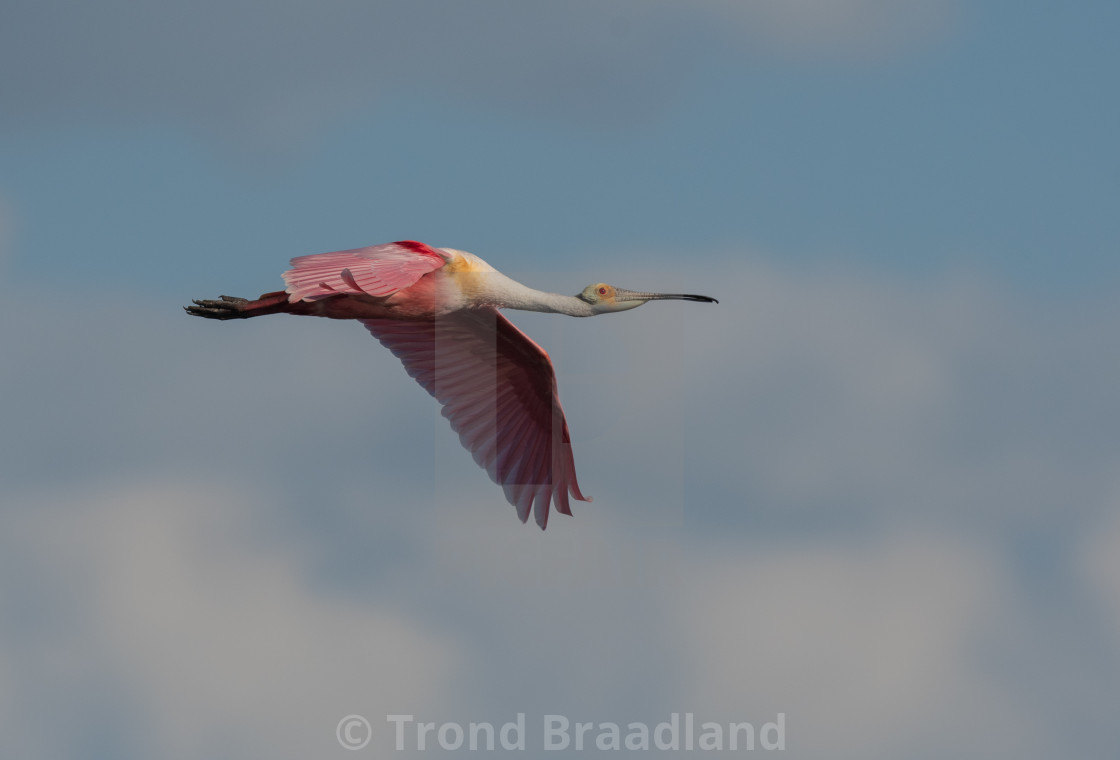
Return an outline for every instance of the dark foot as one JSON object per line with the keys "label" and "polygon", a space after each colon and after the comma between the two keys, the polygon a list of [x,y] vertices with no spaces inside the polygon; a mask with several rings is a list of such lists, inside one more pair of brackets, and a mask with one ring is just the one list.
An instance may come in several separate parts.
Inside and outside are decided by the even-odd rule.
{"label": "dark foot", "polygon": [[219,299],[211,300],[203,300],[193,299],[193,306],[184,307],[185,311],[191,315],[213,319],[225,320],[247,317],[244,307],[251,302],[246,299],[222,295]]}

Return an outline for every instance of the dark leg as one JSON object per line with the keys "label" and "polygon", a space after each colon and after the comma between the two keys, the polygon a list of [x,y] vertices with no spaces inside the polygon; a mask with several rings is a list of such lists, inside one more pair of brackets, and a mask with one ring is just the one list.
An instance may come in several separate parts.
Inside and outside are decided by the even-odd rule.
{"label": "dark leg", "polygon": [[249,318],[269,314],[282,313],[309,314],[308,304],[302,302],[293,304],[288,302],[288,295],[284,290],[264,294],[254,301],[224,295],[212,300],[193,300],[193,306],[184,307],[188,314],[205,318],[223,320]]}

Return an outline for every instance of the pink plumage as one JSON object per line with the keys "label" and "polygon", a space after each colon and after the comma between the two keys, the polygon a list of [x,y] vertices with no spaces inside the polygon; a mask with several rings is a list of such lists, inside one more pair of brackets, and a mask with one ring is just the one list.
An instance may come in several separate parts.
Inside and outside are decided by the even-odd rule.
{"label": "pink plumage", "polygon": [[404,321],[385,319],[361,319],[366,328],[401,360],[409,374],[443,405],[442,413],[476,461],[503,490],[524,523],[532,510],[539,527],[546,527],[551,502],[561,514],[571,515],[568,496],[587,501],[578,488],[568,427],[559,400],[553,367],[546,352],[492,307],[457,311],[432,320]]}
{"label": "pink plumage", "polygon": [[187,310],[191,315],[224,320],[282,313],[358,320],[402,361],[407,372],[438,401],[464,447],[500,486],[524,523],[532,512],[539,527],[546,528],[551,505],[563,514],[571,515],[569,497],[588,502],[577,482],[568,426],[559,400],[555,376],[548,354],[500,313],[500,307],[585,316],[629,310],[650,300],[670,299],[715,302],[707,296],[634,292],[600,283],[588,286],[576,297],[537,291],[507,278],[474,255],[451,249],[435,249],[413,240],[394,243],[294,258],[284,276],[287,290],[267,293],[254,301],[224,296],[213,300],[196,300]]}
{"label": "pink plumage", "polygon": [[293,258],[291,262],[293,268],[283,274],[291,302],[318,300],[342,294],[384,297],[412,285],[423,276],[444,266],[449,258],[424,244],[413,241],[401,241],[394,243]]}

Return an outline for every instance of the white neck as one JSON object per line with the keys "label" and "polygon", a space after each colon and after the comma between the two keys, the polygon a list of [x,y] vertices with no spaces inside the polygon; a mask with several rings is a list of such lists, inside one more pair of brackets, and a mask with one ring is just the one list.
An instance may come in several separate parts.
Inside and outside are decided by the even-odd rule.
{"label": "white neck", "polygon": [[523,285],[496,271],[487,274],[485,288],[487,300],[497,307],[548,313],[558,313],[578,317],[587,317],[597,314],[592,305],[575,296],[569,296],[536,290]]}

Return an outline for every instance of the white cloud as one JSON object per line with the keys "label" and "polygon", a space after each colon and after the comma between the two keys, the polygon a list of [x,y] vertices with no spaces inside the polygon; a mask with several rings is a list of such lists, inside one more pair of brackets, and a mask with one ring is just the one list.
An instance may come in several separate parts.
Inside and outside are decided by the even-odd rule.
{"label": "white cloud", "polygon": [[277,535],[270,511],[257,494],[219,486],[155,481],[92,493],[56,493],[23,502],[19,515],[8,515],[2,549],[19,574],[5,581],[6,617],[20,614],[18,586],[35,581],[22,625],[30,629],[0,654],[0,670],[8,671],[5,687],[21,697],[19,707],[4,713],[4,754],[24,755],[44,737],[51,737],[35,756],[75,756],[97,736],[98,727],[83,724],[87,717],[109,712],[107,724],[119,730],[112,746],[136,748],[140,755],[168,757],[233,756],[307,757],[335,750],[334,725],[347,713],[362,713],[383,733],[384,715],[422,705],[436,710],[462,663],[462,651],[453,638],[418,621],[391,604],[339,595],[315,583],[307,550],[294,535]]}
{"label": "white cloud", "polygon": [[[287,318],[218,325],[192,321],[174,309],[100,294],[100,301],[57,298],[37,319],[23,319],[45,296],[31,290],[10,294],[0,319],[5,505],[0,515],[0,748],[27,755],[44,722],[63,714],[66,727],[39,756],[67,756],[95,738],[117,754],[204,754],[219,741],[231,756],[319,754],[333,750],[334,721],[349,712],[427,714],[427,720],[507,720],[516,712],[570,711],[574,720],[660,720],[672,710],[763,720],[787,712],[790,745],[823,756],[934,755],[967,746],[976,757],[1013,745],[1022,757],[1049,757],[1071,737],[1088,749],[1106,746],[1111,724],[1094,713],[1104,688],[1069,697],[1055,685],[1109,672],[1119,645],[1104,611],[1114,597],[1115,531],[1087,519],[1114,504],[1114,467],[1106,443],[1120,362],[1097,349],[1116,321],[1109,307],[1049,311],[964,278],[918,284],[825,273],[781,272],[742,255],[709,272],[570,275],[577,286],[603,275],[619,285],[706,292],[720,305],[669,303],[595,320],[513,314],[553,352],[584,487],[597,498],[543,533],[521,523],[393,359],[353,325]],[[1024,567],[1020,550],[1041,545],[1060,556],[1059,524],[1086,547],[1082,584],[1093,609],[1062,608],[1072,622],[1053,624],[1060,600],[1046,594],[1047,567]],[[1081,717],[1075,732],[1050,719],[1068,704]]]}
{"label": "white cloud", "polygon": [[804,757],[899,757],[935,740],[942,728],[952,725],[960,756],[984,756],[1000,747],[1028,753],[1035,744],[1037,727],[1025,717],[1007,685],[984,669],[982,653],[987,642],[1018,613],[1008,608],[1015,594],[1004,569],[985,546],[926,535],[891,534],[842,544],[827,542],[774,546],[752,542],[751,552],[720,553],[699,560],[690,578],[692,601],[682,620],[690,640],[691,703],[715,720],[765,722],[779,712],[787,713],[788,742]]}

